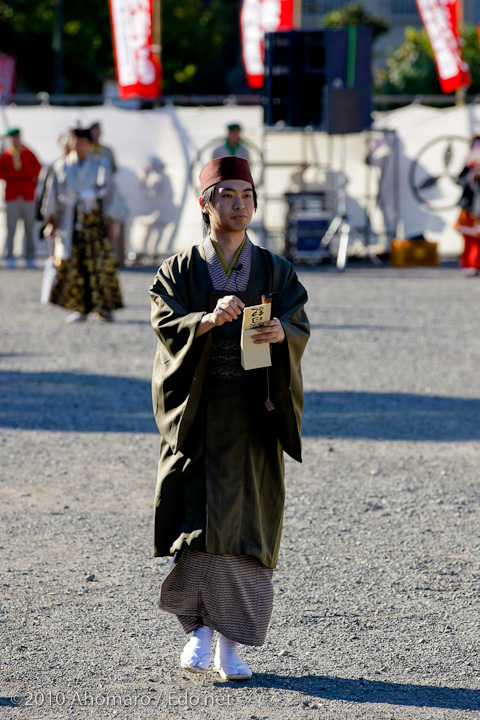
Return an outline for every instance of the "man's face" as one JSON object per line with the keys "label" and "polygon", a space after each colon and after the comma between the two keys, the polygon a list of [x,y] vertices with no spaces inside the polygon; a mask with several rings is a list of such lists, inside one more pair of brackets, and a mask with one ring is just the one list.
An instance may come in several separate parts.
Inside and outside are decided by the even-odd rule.
{"label": "man's face", "polygon": [[228,132],[227,138],[228,142],[231,146],[234,146],[238,144],[240,139],[240,130],[238,129],[230,129]]}
{"label": "man's face", "polygon": [[254,209],[254,199],[252,186],[249,182],[237,179],[222,181],[215,186],[213,198],[206,208],[210,217],[210,224],[212,229],[219,230],[223,232],[238,232],[246,229],[250,224]]}
{"label": "man's face", "polygon": [[12,147],[16,148],[20,147],[21,143],[20,134],[15,134],[10,136],[10,140]]}
{"label": "man's face", "polygon": [[101,131],[100,127],[95,126],[90,128],[90,132],[93,144],[99,142]]}
{"label": "man's face", "polygon": [[72,139],[72,149],[76,151],[79,158],[81,160],[85,159],[89,152],[90,148],[90,143],[88,138],[82,137],[77,137],[74,135]]}

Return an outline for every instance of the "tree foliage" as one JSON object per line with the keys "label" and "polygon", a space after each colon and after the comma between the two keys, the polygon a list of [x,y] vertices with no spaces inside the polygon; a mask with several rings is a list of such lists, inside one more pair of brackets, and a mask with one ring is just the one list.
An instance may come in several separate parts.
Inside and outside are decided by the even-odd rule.
{"label": "tree foliage", "polygon": [[[55,85],[55,53],[53,47],[53,38],[55,30],[57,4],[56,0],[0,0],[0,50],[16,57],[19,89],[34,92],[44,91],[53,92]],[[63,4],[63,91],[67,93],[101,93],[103,77],[114,74],[114,66],[108,4],[107,0],[89,0],[87,5],[84,0],[66,0]]]}
{"label": "tree foliage", "polygon": [[[240,51],[238,23],[239,0],[162,0],[162,38],[165,93],[223,93],[229,91],[228,72],[238,61]],[[0,0],[0,51],[16,56],[19,91],[38,92],[42,91],[53,92],[55,88],[55,53],[53,47],[56,20],[57,0]],[[101,93],[103,78],[115,76],[108,0],[63,0],[63,93]]]}
{"label": "tree foliage", "polygon": [[371,28],[374,39],[388,31],[391,26],[389,22],[380,17],[374,16],[367,12],[361,2],[353,2],[345,6],[331,12],[326,15],[323,20],[323,25],[328,28],[333,29],[338,29],[350,26],[366,26]]}
{"label": "tree foliage", "polygon": [[[376,84],[376,91],[385,94],[441,94],[441,89],[436,69],[433,53],[425,30],[408,27],[405,31],[405,38],[402,44],[396,49],[391,50],[386,63],[386,67],[377,71]],[[480,51],[477,27],[465,24],[462,36],[463,44],[462,50],[472,76],[472,84],[466,91],[473,94],[480,92]]]}
{"label": "tree foliage", "polygon": [[164,90],[166,94],[190,93],[207,94],[216,94],[229,92],[228,73],[234,66],[238,59],[240,51],[238,22],[239,4],[236,0],[163,0],[162,15],[162,50],[164,73]]}

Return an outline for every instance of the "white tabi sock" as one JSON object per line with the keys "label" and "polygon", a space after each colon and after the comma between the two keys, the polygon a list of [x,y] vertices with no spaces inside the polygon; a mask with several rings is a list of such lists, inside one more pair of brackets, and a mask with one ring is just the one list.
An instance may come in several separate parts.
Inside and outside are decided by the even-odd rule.
{"label": "white tabi sock", "polygon": [[252,673],[248,665],[242,661],[237,652],[238,643],[227,638],[219,633],[216,648],[214,664],[215,669],[224,679],[235,680],[245,680],[251,677]]}
{"label": "white tabi sock", "polygon": [[181,667],[192,672],[206,672],[212,656],[211,647],[213,636],[213,630],[207,626],[203,626],[195,631],[190,639],[185,646],[181,656]]}
{"label": "white tabi sock", "polygon": [[201,643],[202,651],[204,653],[210,652],[213,638],[213,630],[209,627],[204,625],[194,632],[192,636],[199,639]]}

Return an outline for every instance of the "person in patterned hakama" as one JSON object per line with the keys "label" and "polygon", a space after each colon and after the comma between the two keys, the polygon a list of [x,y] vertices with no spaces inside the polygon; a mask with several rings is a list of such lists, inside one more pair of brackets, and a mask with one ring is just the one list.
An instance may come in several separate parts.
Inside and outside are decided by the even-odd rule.
{"label": "person in patterned hakama", "polygon": [[90,130],[78,128],[72,131],[72,149],[65,158],[55,163],[46,185],[42,211],[46,224],[45,234],[53,236],[56,279],[50,293],[49,301],[73,311],[66,319],[67,323],[85,321],[89,313],[95,311],[103,320],[113,321],[113,311],[123,306],[114,258],[108,238],[109,225],[126,214],[126,209],[122,199],[113,183],[111,169],[107,162],[90,154]]}
{"label": "person in patterned hakama", "polygon": [[[251,678],[251,670],[238,654],[237,644],[263,645],[273,605],[272,571],[277,564],[284,508],[284,451],[301,462],[301,420],[303,397],[300,361],[310,333],[304,307],[308,296],[289,262],[254,244],[245,235],[257,202],[254,183],[246,159],[229,156],[209,161],[200,174],[202,193],[200,200],[204,229],[204,242],[166,260],[160,267],[150,290],[152,302],[152,324],[158,338],[152,381],[154,412],[161,435],[155,508],[155,556],[174,555],[172,566],[160,589],[159,608],[177,615],[185,633],[193,633],[180,656],[181,667],[192,672],[206,672],[212,658],[213,632],[218,632],[213,668],[225,679],[240,680]],[[243,307],[260,304],[264,294],[270,294],[273,300],[272,319],[257,330],[256,343],[270,343],[272,367],[243,371],[240,358],[240,337]]]}

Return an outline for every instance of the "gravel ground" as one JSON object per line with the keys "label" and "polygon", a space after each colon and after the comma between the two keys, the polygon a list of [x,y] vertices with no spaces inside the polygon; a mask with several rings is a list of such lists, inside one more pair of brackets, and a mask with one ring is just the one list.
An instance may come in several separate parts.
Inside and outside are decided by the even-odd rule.
{"label": "gravel ground", "polygon": [[343,275],[328,267],[297,269],[310,294],[308,311],[314,329],[304,364],[306,399],[303,465],[287,459],[287,499],[283,542],[278,569],[274,572],[275,606],[266,645],[243,650],[255,673],[250,683],[224,683],[211,673],[202,678],[186,675],[177,666],[184,638],[176,619],[155,609],[158,590],[170,560],[152,558],[152,511],[158,443],[150,402],[150,374],[156,340],[149,324],[148,288],[155,269],[124,270],[119,274],[127,306],[110,325],[95,319],[73,327],[64,324],[65,311],[38,304],[42,271],[0,270],[2,328],[0,352],[0,508],[1,516],[0,563],[3,588],[0,621],[2,637],[0,704],[5,718],[156,718],[271,720],[421,720],[480,718],[478,635],[479,619],[480,540],[479,536],[480,340],[474,308],[479,304],[480,280],[462,278],[456,268],[394,269],[352,264]]}

